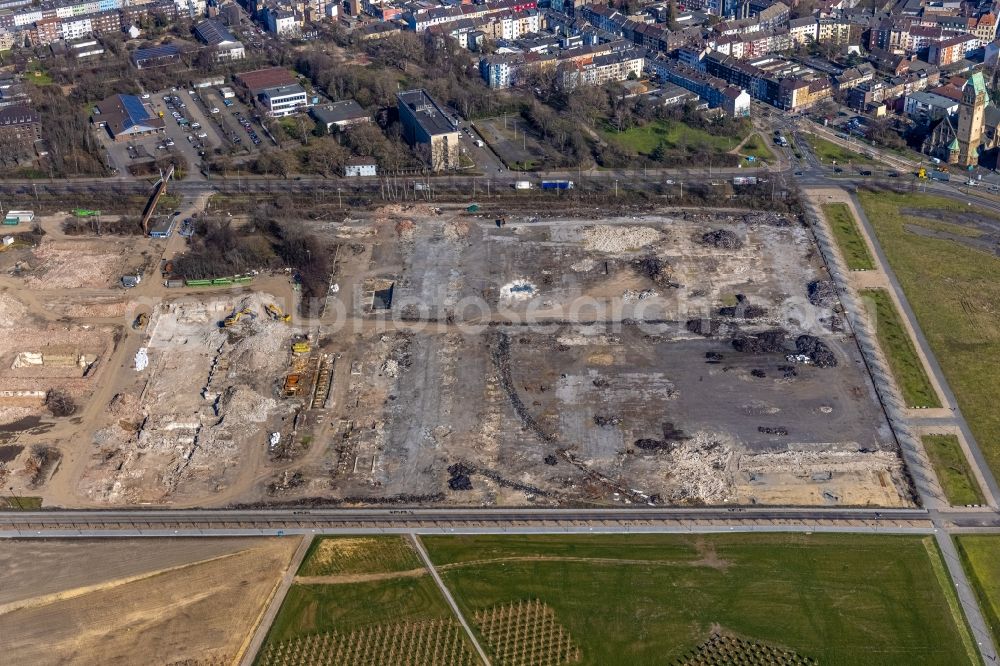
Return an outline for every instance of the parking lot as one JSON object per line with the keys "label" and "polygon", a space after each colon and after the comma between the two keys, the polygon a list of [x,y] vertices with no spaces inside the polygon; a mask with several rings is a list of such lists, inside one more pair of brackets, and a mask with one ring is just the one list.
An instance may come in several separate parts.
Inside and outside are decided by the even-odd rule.
{"label": "parking lot", "polygon": [[200,178],[199,166],[202,159],[217,148],[225,152],[234,149],[240,152],[252,153],[254,148],[267,140],[261,126],[250,109],[236,98],[225,99],[218,88],[174,88],[154,93],[143,93],[142,100],[164,119],[164,133],[152,136],[138,137],[131,141],[115,143],[104,132],[100,136],[107,150],[110,166],[123,175],[130,173],[129,169],[172,154],[183,156],[189,165],[189,177]]}

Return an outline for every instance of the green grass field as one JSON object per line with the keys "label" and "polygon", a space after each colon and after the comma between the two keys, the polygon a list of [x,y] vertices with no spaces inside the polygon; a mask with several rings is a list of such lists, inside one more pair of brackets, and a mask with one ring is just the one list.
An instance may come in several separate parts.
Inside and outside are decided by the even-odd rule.
{"label": "green grass field", "polygon": [[633,127],[619,133],[613,126],[604,124],[601,133],[603,137],[637,153],[647,155],[653,152],[661,142],[668,149],[694,148],[700,145],[719,152],[727,152],[739,145],[739,140],[730,137],[716,136],[702,130],[689,127],[679,122],[665,121],[654,121],[640,127]]}
{"label": "green grass field", "polygon": [[948,500],[952,505],[961,506],[969,504],[983,504],[984,500],[980,487],[972,471],[956,435],[924,435],[922,441],[925,449]]}
{"label": "green grass field", "polygon": [[23,510],[28,511],[42,508],[42,498],[33,496],[6,496],[0,498],[0,511],[5,510],[12,510],[16,511]]}
{"label": "green grass field", "polygon": [[958,535],[955,540],[967,574],[979,600],[979,605],[996,641],[1000,638],[1000,559],[996,555],[1000,546],[1000,535]]}
{"label": "green grass field", "polygon": [[814,154],[823,162],[830,163],[835,162],[839,165],[845,165],[849,163],[856,165],[867,165],[874,164],[874,161],[860,154],[841,147],[839,145],[815,135],[809,134],[806,139]]}
{"label": "green grass field", "polygon": [[[336,663],[365,664],[367,660],[391,659],[394,650],[419,651],[449,644],[459,659],[439,663],[472,663],[471,646],[430,575],[413,576],[404,572],[422,568],[420,559],[409,543],[401,536],[374,536],[370,537],[321,537],[314,540],[297,576],[343,576],[340,581],[314,585],[316,579],[302,580],[293,584],[283,602],[257,659],[257,664],[311,664],[317,657],[316,646],[325,641],[327,645],[355,646],[350,659],[341,654]],[[403,572],[400,576],[376,580],[357,580],[353,575],[390,574]],[[298,654],[297,660],[285,661],[288,653]]]}
{"label": "green grass field", "polygon": [[940,575],[944,568],[932,539],[906,536],[741,534],[737,535],[633,535],[505,537],[500,536],[426,537],[423,541],[465,615],[511,602],[536,599],[549,606],[581,651],[583,664],[617,665],[669,664],[698,647],[716,630],[792,651],[823,664],[967,664],[974,660],[975,651],[951,587]]}
{"label": "green grass field", "polygon": [[772,163],[776,161],[773,153],[769,148],[766,141],[760,135],[754,134],[744,144],[739,151],[742,156],[751,156],[758,160]]}
{"label": "green grass field", "polygon": [[929,379],[911,338],[888,292],[883,289],[869,289],[861,291],[861,295],[869,307],[869,315],[874,316],[877,338],[899,388],[908,407],[939,407],[941,403]]}
{"label": "green grass field", "polygon": [[25,80],[40,86],[50,85],[54,82],[49,74],[43,70],[39,64],[34,64],[36,65],[29,66],[25,74]]}
{"label": "green grass field", "polygon": [[850,270],[874,270],[874,263],[868,248],[857,226],[857,222],[848,206],[843,203],[830,203],[822,206],[823,213],[826,218],[847,265]]}
{"label": "green grass field", "polygon": [[310,548],[298,572],[298,576],[325,576],[332,575],[382,573],[412,570],[423,566],[418,556],[411,546],[402,536],[367,536],[365,537],[318,537],[311,543]]}
{"label": "green grass field", "polygon": [[313,633],[332,630],[347,631],[371,625],[433,619],[450,619],[452,615],[431,576],[413,578],[398,578],[372,582],[330,585],[304,585],[296,584],[291,587],[269,632],[267,642],[276,642]]}
{"label": "green grass field", "polygon": [[922,218],[901,213],[899,208],[969,212],[969,207],[963,203],[927,195],[859,192],[859,196],[883,250],[902,287],[923,331],[994,474],[1000,473],[1000,410],[996,410],[996,396],[1000,394],[1000,375],[985,359],[997,358],[1000,353],[1000,328],[996,324],[996,314],[1000,309],[1000,258],[950,240],[922,236],[906,231],[905,225],[922,226]]}

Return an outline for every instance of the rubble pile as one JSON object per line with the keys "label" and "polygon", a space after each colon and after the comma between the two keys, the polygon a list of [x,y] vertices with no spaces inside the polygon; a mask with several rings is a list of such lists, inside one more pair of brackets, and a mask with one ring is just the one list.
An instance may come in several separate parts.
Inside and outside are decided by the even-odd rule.
{"label": "rubble pile", "polygon": [[689,441],[679,444],[666,454],[673,487],[665,499],[671,503],[720,503],[731,501],[734,497],[729,469],[734,453],[731,447],[700,432]]}
{"label": "rubble pile", "polygon": [[792,221],[785,215],[771,211],[757,211],[743,215],[743,222],[749,226],[761,226],[784,227],[792,226]]}
{"label": "rubble pile", "polygon": [[476,470],[462,463],[456,463],[446,468],[450,476],[448,483],[449,488],[454,491],[465,491],[472,490],[471,474]]}
{"label": "rubble pile", "polygon": [[639,291],[629,289],[623,293],[623,301],[627,303],[645,300],[660,295],[655,290],[647,289]]}
{"label": "rubble pile", "polygon": [[818,307],[833,307],[837,304],[838,298],[835,285],[832,280],[817,280],[809,283],[808,288],[808,299],[811,304]]}
{"label": "rubble pile", "polygon": [[768,312],[766,308],[760,306],[752,305],[744,294],[736,294],[737,305],[733,306],[727,306],[721,307],[717,312],[721,316],[739,319],[754,319],[766,316]]}
{"label": "rubble pile", "polygon": [[733,231],[725,229],[721,229],[704,233],[701,237],[700,243],[720,249],[739,249],[743,246],[743,242]]}
{"label": "rubble pile", "polygon": [[649,227],[635,226],[597,225],[585,231],[585,249],[604,253],[617,254],[633,251],[658,242],[661,238],[661,233],[657,230]]}
{"label": "rubble pile", "polygon": [[787,334],[784,330],[777,329],[753,334],[740,334],[732,340],[732,345],[736,351],[744,353],[754,354],[781,353],[785,351],[786,338]]}
{"label": "rubble pile", "polygon": [[700,318],[698,319],[690,319],[686,322],[685,327],[689,332],[708,337],[710,337],[717,334],[721,328],[721,322],[710,319]]}
{"label": "rubble pile", "polygon": [[808,356],[813,364],[820,368],[837,366],[837,361],[836,357],[826,344],[814,336],[804,334],[799,336],[795,342],[797,352],[802,355]]}

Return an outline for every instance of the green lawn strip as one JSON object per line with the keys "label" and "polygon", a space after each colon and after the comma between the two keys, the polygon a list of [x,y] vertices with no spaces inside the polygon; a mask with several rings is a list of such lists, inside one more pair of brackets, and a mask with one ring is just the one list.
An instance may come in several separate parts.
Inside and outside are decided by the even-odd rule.
{"label": "green lawn strip", "polygon": [[871,193],[862,191],[858,195],[889,263],[896,275],[936,358],[941,367],[979,446],[995,474],[1000,473],[1000,411],[996,407],[996,396],[1000,394],[1000,376],[986,360],[1000,357],[1000,327],[996,327],[996,312],[1000,310],[1000,258],[951,240],[926,237],[906,231],[906,224],[920,225],[921,218],[900,213],[901,208],[935,210],[954,212],[971,210],[964,203],[922,194]]}
{"label": "green lawn strip", "polygon": [[738,535],[605,535],[590,537],[425,537],[425,544],[464,613],[472,618],[474,611],[517,600],[537,599],[549,605],[582,651],[584,664],[630,665],[671,663],[705,640],[715,627],[754,640],[789,649],[825,664],[951,664],[970,663],[962,632],[921,537],[901,536],[816,534],[812,535],[742,534]]}
{"label": "green lawn strip", "polygon": [[347,537],[327,536],[314,539],[297,573],[300,576],[323,576],[327,575],[383,573],[412,570],[423,566],[419,556],[402,536],[386,536]]}
{"label": "green lawn strip", "polygon": [[866,243],[860,232],[853,214],[847,204],[841,203],[831,203],[822,205],[822,209],[847,265],[850,270],[871,270],[875,268],[873,260]]}
{"label": "green lawn strip", "polygon": [[295,584],[289,590],[269,631],[266,643],[275,643],[301,636],[330,631],[347,632],[363,627],[435,619],[452,619],[452,614],[431,577],[427,575],[420,577],[404,577],[372,582],[346,584],[314,585]]}
{"label": "green lawn strip", "polygon": [[946,599],[955,625],[958,629],[964,647],[970,663],[979,664],[983,663],[967,620],[963,611],[950,575],[947,570],[940,547],[935,539],[931,537],[923,537],[923,543],[926,548],[929,562],[939,585]]}
{"label": "green lawn strip", "polygon": [[874,312],[868,312],[875,317],[876,334],[883,352],[888,360],[892,372],[908,407],[940,407],[940,401],[929,379],[911,338],[888,292],[883,289],[868,289],[860,291],[865,302],[874,305]]}
{"label": "green lawn strip", "polygon": [[1000,561],[997,557],[997,553],[1000,548],[1000,535],[972,535],[964,534],[956,536],[956,545],[962,559],[964,568],[977,597],[982,613],[991,630],[995,641],[1000,640]]}
{"label": "green lawn strip", "polygon": [[962,506],[970,504],[985,504],[982,492],[956,435],[924,435],[921,441],[950,504],[954,506]]}
{"label": "green lawn strip", "polygon": [[835,161],[838,165],[851,164],[861,164],[868,165],[875,164],[875,161],[860,154],[842,147],[839,145],[816,135],[808,134],[807,140],[815,155],[822,161],[831,163]]}
{"label": "green lawn strip", "polygon": [[690,127],[679,122],[662,120],[648,123],[642,126],[630,128],[620,132],[612,124],[605,123],[601,128],[601,134],[606,140],[615,142],[640,154],[650,155],[662,142],[666,148],[673,149],[688,147],[705,146],[718,152],[727,152],[739,145],[739,140],[731,137],[713,135],[703,130]]}

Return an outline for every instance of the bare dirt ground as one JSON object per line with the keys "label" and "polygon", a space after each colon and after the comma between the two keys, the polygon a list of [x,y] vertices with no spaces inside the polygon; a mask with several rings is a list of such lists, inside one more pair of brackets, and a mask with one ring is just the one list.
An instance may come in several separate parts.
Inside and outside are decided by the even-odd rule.
{"label": "bare dirt ground", "polygon": [[[304,482],[277,494],[283,500],[320,496],[347,502],[412,501],[472,504],[657,503],[906,504],[910,500],[902,465],[853,341],[841,329],[836,298],[810,300],[809,285],[826,277],[807,228],[771,215],[668,214],[599,222],[555,219],[497,227],[488,219],[418,208],[385,210],[375,221],[377,234],[368,262],[342,274],[341,309],[348,332],[332,343],[338,353],[333,434],[325,454],[312,450],[292,466]],[[797,355],[795,339],[804,333],[820,339],[838,363],[822,368]],[[751,353],[735,350],[733,339],[778,329],[786,333],[778,348]],[[686,322],[699,319],[712,327],[710,335],[692,333]],[[728,231],[722,244],[704,241],[705,233]],[[737,305],[742,297],[742,311],[720,316],[718,308]],[[391,284],[391,306],[384,305]]]}
{"label": "bare dirt ground", "polygon": [[235,663],[272,591],[288,565],[298,539],[276,539],[161,540],[82,542],[36,541],[7,543],[0,556],[5,571],[17,574],[0,596],[0,635],[4,635],[4,661],[28,664],[91,663],[124,664],[172,663],[192,660],[201,663]]}
{"label": "bare dirt ground", "polygon": [[[907,476],[852,337],[842,329],[841,306],[806,226],[768,212],[667,210],[634,217],[511,219],[501,228],[491,218],[420,206],[392,206],[354,218],[310,224],[336,244],[334,286],[320,318],[285,323],[267,318],[263,306],[272,302],[293,313],[296,301],[286,276],[262,277],[243,290],[169,290],[148,276],[137,289],[83,287],[101,282],[95,275],[74,277],[76,288],[23,292],[24,275],[0,276],[0,308],[38,330],[36,349],[0,341],[0,383],[14,380],[17,353],[71,348],[99,359],[90,371],[105,374],[99,383],[48,369],[84,403],[72,419],[51,419],[35,401],[0,400],[0,421],[8,420],[8,444],[22,447],[12,461],[0,463],[15,486],[61,506],[407,503],[497,505],[712,503],[906,505],[910,500]],[[154,266],[163,247],[134,239],[128,265]],[[26,464],[41,445],[60,455],[41,477]],[[19,369],[37,384],[44,371],[23,354]],[[231,329],[218,326],[226,315],[245,308],[247,315]],[[149,367],[137,372],[134,357],[140,347],[148,351]],[[144,330],[130,326],[138,311],[151,314]],[[308,339],[309,349],[292,354],[292,342]]]}

